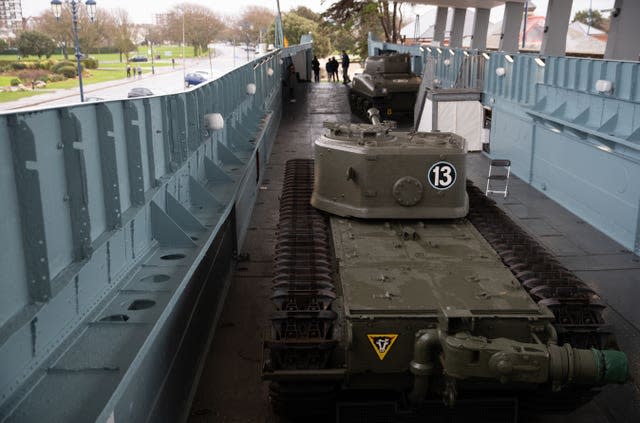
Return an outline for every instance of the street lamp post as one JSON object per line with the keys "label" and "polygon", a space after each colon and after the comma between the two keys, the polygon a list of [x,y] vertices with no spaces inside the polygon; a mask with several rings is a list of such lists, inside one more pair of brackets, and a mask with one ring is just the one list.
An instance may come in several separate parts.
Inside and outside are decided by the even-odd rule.
{"label": "street lamp post", "polygon": [[148,43],[150,48],[151,60],[152,74],[155,75],[154,56],[153,46],[153,42],[150,40],[148,40]]}
{"label": "street lamp post", "polygon": [[[75,44],[75,55],[77,63],[77,68],[79,83],[81,102],[84,102],[83,84],[81,62],[81,56],[78,33],[78,13],[79,1],[74,0],[70,0],[69,3],[71,7],[72,17],[72,22]],[[51,5],[53,13],[57,20],[59,20],[62,12],[62,0],[51,0]],[[86,0],[87,12],[90,20],[93,22],[95,18],[96,6],[96,0]]]}

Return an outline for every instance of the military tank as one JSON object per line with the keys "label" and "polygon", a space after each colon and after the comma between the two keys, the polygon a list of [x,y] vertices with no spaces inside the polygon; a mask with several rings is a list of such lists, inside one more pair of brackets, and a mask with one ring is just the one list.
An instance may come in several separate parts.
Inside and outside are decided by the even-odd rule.
{"label": "military tank", "polygon": [[395,53],[368,57],[365,61],[363,73],[355,75],[352,80],[349,97],[351,112],[367,120],[367,110],[373,107],[378,109],[381,114],[389,119],[395,119],[413,116],[413,108],[421,81],[419,76],[411,72],[411,58],[409,54],[399,54]]}
{"label": "military tank", "polygon": [[394,132],[392,125],[380,121],[377,110],[370,109],[373,124],[325,123],[326,133],[315,142],[315,160],[298,159],[287,162],[281,203],[273,289],[272,329],[264,344],[263,378],[270,381],[270,397],[275,410],[293,416],[338,417],[339,421],[401,421],[409,415],[428,415],[435,421],[516,421],[520,406],[551,410],[577,407],[607,383],[624,383],[629,378],[626,354],[616,350],[611,331],[602,318],[604,305],[597,294],[553,258],[465,178],[465,139],[451,133]]}

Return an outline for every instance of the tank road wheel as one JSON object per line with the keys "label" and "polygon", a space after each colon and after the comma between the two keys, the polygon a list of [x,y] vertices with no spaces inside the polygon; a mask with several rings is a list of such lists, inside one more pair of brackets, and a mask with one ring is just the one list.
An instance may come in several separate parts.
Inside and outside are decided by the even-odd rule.
{"label": "tank road wheel", "polygon": [[360,94],[355,94],[354,104],[351,110],[353,114],[359,117],[361,117],[361,112],[362,104],[364,100],[361,96]]}
{"label": "tank road wheel", "polygon": [[372,106],[372,104],[370,100],[366,99],[365,98],[362,104],[362,108],[360,109],[361,115],[362,118],[368,121],[368,116],[367,112]]}
{"label": "tank road wheel", "polygon": [[356,110],[357,111],[356,107],[358,98],[357,94],[353,93],[350,93],[349,96],[349,104],[351,112],[355,114]]}

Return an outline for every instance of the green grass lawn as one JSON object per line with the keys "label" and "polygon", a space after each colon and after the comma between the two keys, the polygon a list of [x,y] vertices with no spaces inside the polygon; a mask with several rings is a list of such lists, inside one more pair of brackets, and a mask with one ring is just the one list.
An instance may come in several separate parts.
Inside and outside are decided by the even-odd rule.
{"label": "green grass lawn", "polygon": [[0,103],[18,100],[22,98],[29,97],[36,95],[43,94],[48,92],[48,90],[39,90],[35,91],[28,91],[6,92],[0,92]]}
{"label": "green grass lawn", "polygon": [[[174,45],[160,45],[153,48],[154,55],[160,55],[162,60],[167,60],[170,62],[172,58],[178,59],[181,58],[182,50],[180,46]],[[119,62],[121,56],[117,53],[106,53],[104,54],[97,53],[89,55],[94,58],[95,58],[100,62]],[[131,52],[130,57],[138,55],[151,57],[148,53],[148,46],[138,46],[137,50]],[[191,46],[185,46],[185,57],[190,58],[194,58],[194,48]],[[0,55],[0,60],[19,60],[17,55]],[[64,60],[64,56],[58,53],[51,56],[50,59],[60,60]],[[37,56],[30,56],[20,59],[24,60],[38,60]],[[69,54],[68,60],[75,61],[73,54]],[[170,52],[170,56],[166,55],[166,52]],[[123,54],[123,62],[126,60]],[[43,56],[41,59],[45,59]]]}
{"label": "green grass lawn", "polygon": [[[0,92],[0,102],[6,102],[49,92],[58,89],[78,88],[78,78],[74,78],[63,81],[46,84],[48,88],[32,91],[4,92]],[[124,75],[122,70],[93,70],[85,71],[83,79],[84,86],[97,83],[115,80],[122,79]]]}
{"label": "green grass lawn", "polygon": [[[99,60],[100,65],[100,69],[86,70],[83,74],[83,83],[86,85],[121,79],[126,76],[126,64],[124,57],[122,63],[119,62],[119,54],[96,54],[91,56]],[[46,93],[52,90],[74,88],[78,87],[78,79],[74,78],[63,81],[46,84],[48,88],[34,91],[0,92],[0,102],[4,102],[11,101],[26,97]],[[159,54],[162,58],[160,62],[155,62],[155,67],[160,67],[171,66],[171,58],[175,58],[177,63],[181,56],[181,47],[177,46],[154,46],[154,55]],[[140,66],[143,70],[143,74],[150,74],[152,65],[149,61],[132,63],[134,67]],[[0,87],[9,86],[11,80],[16,76],[8,75],[0,75]],[[131,53],[130,57],[137,55],[147,55],[147,46],[138,47],[138,52]],[[193,47],[185,47],[185,57],[193,57]],[[0,56],[1,60],[8,60],[12,59],[17,60],[17,56]],[[51,57],[54,59],[62,60],[63,56],[59,54]],[[170,56],[164,54],[168,51],[172,52]],[[70,59],[75,60],[71,55]]]}
{"label": "green grass lawn", "polygon": [[[98,69],[94,70],[90,70],[83,72],[83,84],[86,85],[120,79],[124,76],[122,71],[118,70],[105,70]],[[68,79],[64,81],[56,82],[47,84],[47,89],[64,89],[78,87],[78,81],[77,77],[72,79]]]}

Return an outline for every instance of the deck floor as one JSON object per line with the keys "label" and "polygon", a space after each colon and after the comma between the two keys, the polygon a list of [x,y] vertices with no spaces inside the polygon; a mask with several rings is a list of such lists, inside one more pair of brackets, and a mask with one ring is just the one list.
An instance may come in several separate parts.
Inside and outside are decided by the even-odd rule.
{"label": "deck floor", "polygon": [[[312,157],[313,140],[323,133],[322,122],[327,121],[347,122],[356,119],[350,114],[347,98],[347,88],[341,84],[323,82],[316,84],[299,84],[296,103],[289,103],[286,96],[281,124],[242,251],[249,259],[237,264],[229,292],[190,412],[189,423],[230,422],[281,422],[271,411],[268,402],[268,385],[260,381],[260,366],[264,334],[267,330],[272,306],[269,300],[279,200],[285,164],[288,159]],[[640,307],[634,306],[640,290],[640,259],[633,254],[519,179],[512,177],[508,197],[493,195],[499,206],[557,256],[561,262],[597,290],[609,305],[605,317],[614,327],[619,344],[629,356],[635,383],[607,387],[592,401],[568,416],[545,415],[526,418],[526,422],[557,423],[570,419],[587,423],[640,422],[640,398],[638,386],[640,379]],[[481,152],[468,155],[468,178],[482,188],[486,182],[489,159]]]}

